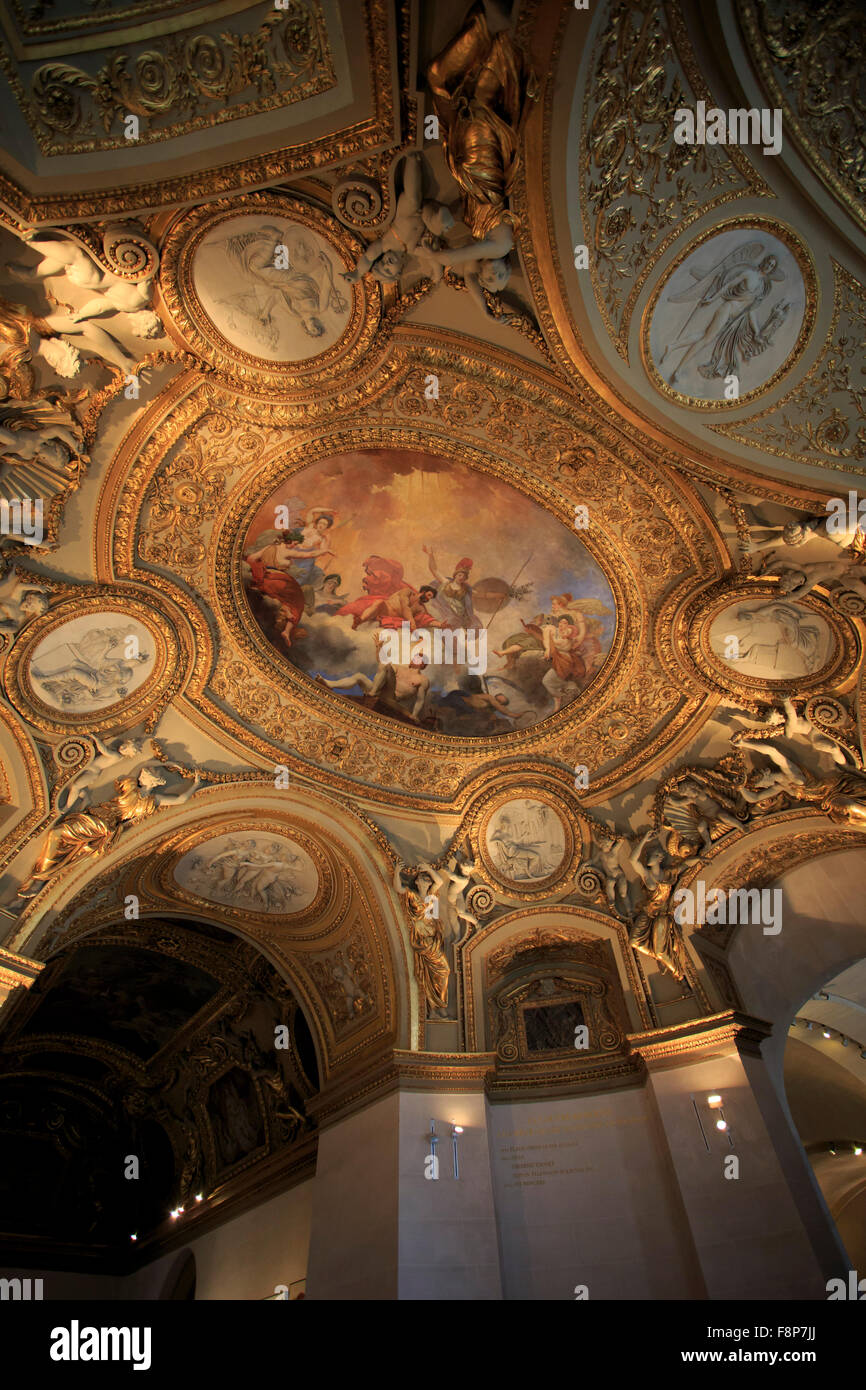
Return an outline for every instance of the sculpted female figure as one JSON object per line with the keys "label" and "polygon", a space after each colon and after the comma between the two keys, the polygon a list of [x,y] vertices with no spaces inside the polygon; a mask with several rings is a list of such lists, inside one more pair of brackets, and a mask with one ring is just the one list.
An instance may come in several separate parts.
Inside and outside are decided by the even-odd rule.
{"label": "sculpted female figure", "polygon": [[394,872],[394,887],[399,896],[409,923],[409,935],[414,957],[416,978],[431,1010],[431,1016],[442,1017],[447,1010],[450,967],[444,947],[442,928],[438,919],[438,901],[433,901],[445,880],[429,866],[415,876],[414,887],[404,888],[399,862]]}
{"label": "sculpted female figure", "polygon": [[[679,932],[671,905],[674,892],[680,880],[688,869],[700,862],[699,857],[691,853],[691,844],[680,841],[670,859],[660,847],[649,852],[646,864],[641,859],[643,849],[653,832],[649,829],[630,855],[631,866],[643,882],[646,892],[644,899],[632,916],[629,941],[633,949],[655,959],[677,979],[684,977],[678,954]],[[668,840],[669,849],[674,848]]]}
{"label": "sculpted female figure", "polygon": [[516,219],[507,202],[519,164],[519,134],[527,109],[527,98],[536,99],[538,88],[508,30],[509,20],[502,5],[493,0],[473,5],[460,32],[431,63],[427,75],[442,132],[445,157],[452,175],[463,191],[463,220],[473,239],[467,246],[430,253],[439,266],[461,267],[467,273],[467,288],[472,278],[491,291],[504,287],[510,274],[507,258],[512,248]]}
{"label": "sculpted female figure", "polygon": [[171,796],[156,789],[166,784],[161,774],[146,766],[136,775],[116,779],[114,798],[83,811],[73,811],[63,815],[49,832],[41,854],[31,874],[18,890],[20,897],[33,897],[49,882],[70,865],[90,857],[102,855],[114,846],[123,830],[147,818],[163,805],[184,803],[200,786],[201,779],[197,771],[191,784],[181,793]]}

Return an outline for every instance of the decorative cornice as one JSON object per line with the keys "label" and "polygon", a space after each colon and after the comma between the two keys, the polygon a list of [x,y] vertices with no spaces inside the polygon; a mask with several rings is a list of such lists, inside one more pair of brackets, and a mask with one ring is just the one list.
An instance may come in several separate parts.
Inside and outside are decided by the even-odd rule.
{"label": "decorative cornice", "polygon": [[630,1051],[641,1058],[650,1071],[706,1060],[736,1051],[760,1058],[760,1045],[772,1033],[772,1024],[734,1010],[729,1011],[660,1028],[647,1032],[627,1035]]}
{"label": "decorative cornice", "polygon": [[0,989],[10,992],[22,988],[28,991],[44,968],[44,964],[27,957],[15,954],[0,947]]}
{"label": "decorative cornice", "polygon": [[297,145],[282,146],[244,160],[204,170],[193,177],[186,174],[135,185],[90,190],[77,194],[33,194],[6,175],[0,174],[0,221],[15,227],[89,221],[194,203],[282,183],[294,176],[337,165],[353,163],[396,143],[398,114],[394,93],[390,9],[385,0],[365,0],[365,25],[374,114],[346,128]]}

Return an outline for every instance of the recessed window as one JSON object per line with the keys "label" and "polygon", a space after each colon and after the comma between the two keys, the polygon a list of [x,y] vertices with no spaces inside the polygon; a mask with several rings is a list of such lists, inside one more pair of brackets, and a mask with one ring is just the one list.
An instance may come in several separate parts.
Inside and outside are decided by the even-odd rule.
{"label": "recessed window", "polygon": [[528,1052],[533,1053],[559,1050],[574,1046],[575,1028],[584,1024],[584,1012],[581,1004],[576,999],[560,1003],[525,1006],[523,1012],[525,1033]]}

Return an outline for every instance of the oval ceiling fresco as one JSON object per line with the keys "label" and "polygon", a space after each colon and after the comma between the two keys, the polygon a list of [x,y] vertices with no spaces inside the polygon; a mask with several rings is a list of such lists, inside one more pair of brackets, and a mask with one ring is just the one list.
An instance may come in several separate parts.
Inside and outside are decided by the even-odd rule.
{"label": "oval ceiling fresco", "polygon": [[263,634],[284,659],[340,697],[399,722],[453,736],[490,736],[528,728],[572,702],[596,677],[609,652],[615,629],[615,603],[607,578],[578,535],[509,485],[448,459],[410,450],[368,450],[323,459],[293,474],[259,507],[244,542],[243,579],[250,610]]}

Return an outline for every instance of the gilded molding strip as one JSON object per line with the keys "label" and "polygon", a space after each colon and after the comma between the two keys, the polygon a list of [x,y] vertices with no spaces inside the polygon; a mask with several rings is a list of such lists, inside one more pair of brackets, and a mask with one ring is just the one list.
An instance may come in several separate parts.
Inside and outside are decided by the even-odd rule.
{"label": "gilded molding strip", "polygon": [[[700,412],[712,412],[738,410],[774,389],[795,367],[804,353],[814,325],[818,303],[818,282],[814,259],[807,245],[788,224],[767,216],[741,215],[714,224],[684,245],[662,275],[643,312],[641,324],[640,351],[643,367],[656,390],[679,407]],[[805,308],[797,339],[784,361],[761,385],[730,400],[704,399],[687,395],[672,387],[659,370],[652,357],[650,338],[653,318],[662,295],[680,266],[701,246],[711,241],[722,232],[754,230],[771,234],[789,249],[802,275],[805,294]]]}
{"label": "gilded molding strip", "polygon": [[[45,18],[54,7],[56,0],[11,0],[11,9],[15,16],[17,32],[24,41],[44,40],[57,32],[67,35],[71,32],[84,35],[90,29],[100,30],[109,23],[114,27],[118,23],[127,26],[139,16],[160,16],[165,18],[171,15],[188,13],[190,6],[186,0],[134,0],[128,5],[110,0],[100,0],[99,5],[91,4],[90,13]],[[209,0],[198,0],[197,9],[206,9]]]}
{"label": "gilded molding strip", "polygon": [[[130,53],[112,51],[96,75],[67,63],[45,62],[31,75],[29,92],[24,88],[16,62],[0,43],[0,61],[43,157],[127,148],[124,122],[131,113],[143,123],[136,142],[145,146],[298,103],[336,86],[336,75],[318,0],[287,0],[286,8],[273,11],[253,33],[224,31],[217,36],[204,32],[155,35],[150,47],[136,48]],[[231,100],[252,90],[256,95],[236,105]],[[103,137],[90,133],[98,122],[106,131]],[[169,125],[156,125],[157,121],[174,116]]]}
{"label": "gilded molding strip", "polygon": [[390,12],[384,0],[365,0],[367,49],[374,114],[344,129],[300,144],[286,145],[251,158],[202,170],[193,177],[184,175],[122,187],[97,188],[78,194],[33,194],[0,172],[0,219],[15,230],[24,225],[78,222],[120,215],[141,215],[148,210],[224,196],[285,181],[290,177],[333,165],[351,163],[394,142],[397,111],[394,95]]}

